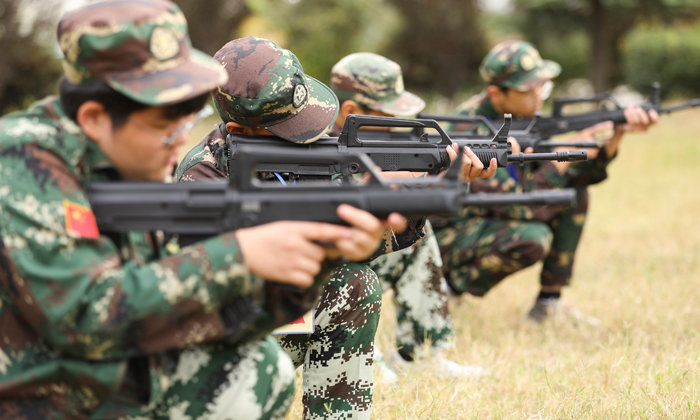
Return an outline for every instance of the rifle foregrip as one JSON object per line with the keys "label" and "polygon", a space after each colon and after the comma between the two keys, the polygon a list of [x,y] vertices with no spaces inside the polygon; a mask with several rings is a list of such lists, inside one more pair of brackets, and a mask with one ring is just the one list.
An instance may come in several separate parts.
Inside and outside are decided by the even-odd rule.
{"label": "rifle foregrip", "polygon": [[576,206],[576,194],[574,189],[562,189],[560,190],[540,191],[536,191],[524,193],[506,193],[500,194],[478,193],[467,194],[461,201],[463,206],[488,206],[511,205],[553,205]]}
{"label": "rifle foregrip", "polygon": [[506,167],[509,160],[506,149],[492,150],[483,150],[471,149],[479,159],[485,168],[489,168],[491,159],[495,158],[497,162],[497,167]]}

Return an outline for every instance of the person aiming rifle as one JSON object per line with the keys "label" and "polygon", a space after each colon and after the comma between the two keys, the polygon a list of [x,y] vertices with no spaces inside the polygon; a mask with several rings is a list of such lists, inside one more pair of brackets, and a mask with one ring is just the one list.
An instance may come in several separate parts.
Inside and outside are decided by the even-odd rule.
{"label": "person aiming rifle", "polygon": [[[588,149],[588,162],[546,162],[539,164],[525,164],[522,168],[514,165],[499,170],[490,182],[474,181],[472,191],[505,192],[543,190],[577,186],[579,206],[565,210],[528,206],[509,206],[496,210],[484,210],[465,218],[435,220],[436,233],[441,249],[447,280],[455,292],[482,296],[503,279],[514,272],[543,260],[543,266],[540,276],[540,292],[527,316],[528,320],[541,322],[559,313],[579,322],[598,324],[599,320],[584,315],[570,306],[559,304],[562,290],[570,282],[576,249],[582,232],[588,205],[586,186],[603,181],[607,176],[606,167],[615,156],[625,133],[645,130],[659,118],[655,111],[646,112],[640,107],[629,107],[624,110],[626,123],[616,125],[614,135],[600,147]],[[497,45],[489,52],[480,65],[480,73],[487,86],[484,92],[466,101],[460,108],[459,115],[479,115],[491,120],[500,120],[504,113],[511,113],[516,118],[532,119],[540,109],[551,90],[551,80],[562,71],[558,64],[541,58],[534,46],[523,41],[507,41]],[[604,122],[579,132],[574,141],[592,140],[596,132],[613,128],[613,122]],[[514,154],[517,147],[513,141]]]}
{"label": "person aiming rifle", "polygon": [[63,15],[57,31],[65,72],[57,97],[48,97],[25,110],[0,118],[0,377],[0,418],[107,418],[283,418],[293,394],[294,369],[288,357],[267,334],[309,310],[336,264],[326,260],[330,252],[351,260],[365,260],[377,248],[388,225],[400,229],[404,222],[399,215],[391,215],[389,224],[351,206],[340,206],[337,213],[350,227],[321,223],[280,222],[218,234],[171,255],[157,232],[133,231],[107,235],[100,232],[86,194],[88,183],[99,180],[118,185],[121,180],[161,182],[172,173],[179,149],[211,90],[228,80],[222,67],[191,46],[184,15],[176,5],[166,0],[120,0],[92,3]]}
{"label": "person aiming rifle", "polygon": [[[222,122],[184,157],[178,167],[176,176],[181,182],[228,178],[230,174],[226,137],[230,134],[253,136],[276,136],[292,143],[304,144],[320,139],[335,121],[338,110],[338,100],[329,88],[305,74],[295,55],[266,39],[250,37],[230,41],[215,54],[215,59],[225,67],[229,76],[228,82],[220,85],[212,94]],[[336,269],[315,307],[316,326],[314,334],[280,335],[278,340],[296,365],[304,365],[304,416],[351,415],[355,418],[368,418],[371,412],[373,385],[373,367],[374,341],[381,305],[381,293],[375,273],[365,265],[348,263]],[[408,246],[423,236],[423,220],[409,220],[407,231],[399,235],[388,229],[378,255]],[[471,180],[482,173],[482,164],[475,156],[463,165],[464,174]],[[450,152],[456,157],[456,150]]]}

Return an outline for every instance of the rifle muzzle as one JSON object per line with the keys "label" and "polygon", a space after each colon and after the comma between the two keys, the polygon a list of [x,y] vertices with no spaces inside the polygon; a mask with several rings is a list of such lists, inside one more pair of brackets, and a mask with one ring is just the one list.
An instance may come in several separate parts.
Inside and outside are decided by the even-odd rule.
{"label": "rifle muzzle", "polygon": [[582,151],[576,150],[578,151],[562,151],[550,153],[537,153],[523,154],[525,153],[512,154],[508,156],[508,162],[517,162],[522,163],[532,161],[556,161],[560,162],[581,161],[587,161],[587,151],[583,150]]}

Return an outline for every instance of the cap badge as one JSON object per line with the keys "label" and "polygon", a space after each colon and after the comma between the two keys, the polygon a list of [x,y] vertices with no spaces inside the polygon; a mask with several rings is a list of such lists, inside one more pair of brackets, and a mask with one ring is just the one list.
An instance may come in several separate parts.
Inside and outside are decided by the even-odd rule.
{"label": "cap badge", "polygon": [[307,96],[307,91],[306,87],[302,84],[297,84],[295,87],[293,97],[293,105],[296,109],[297,108],[301,107],[305,100]]}
{"label": "cap badge", "polygon": [[531,55],[526,53],[521,56],[520,60],[520,64],[523,70],[528,71],[532,70],[536,65],[536,61],[535,60]]}
{"label": "cap badge", "polygon": [[149,49],[152,56],[159,61],[165,61],[173,58],[179,55],[180,51],[180,42],[174,30],[170,28],[159,26],[152,31],[149,44]]}

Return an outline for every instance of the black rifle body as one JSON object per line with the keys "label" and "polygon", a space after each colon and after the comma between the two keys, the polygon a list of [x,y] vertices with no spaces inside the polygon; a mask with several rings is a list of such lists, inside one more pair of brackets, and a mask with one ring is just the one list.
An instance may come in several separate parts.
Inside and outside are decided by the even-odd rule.
{"label": "black rifle body", "polygon": [[[538,116],[533,119],[521,119],[513,120],[511,124],[511,135],[521,142],[519,135],[523,137],[523,141],[527,142],[526,135],[532,135],[537,146],[542,146],[541,142],[557,135],[585,129],[606,121],[611,121],[616,124],[624,124],[626,120],[624,113],[626,108],[621,106],[617,100],[610,94],[602,94],[589,97],[579,98],[563,98],[554,100],[552,116]],[[647,102],[640,105],[645,111],[656,110],[660,115],[694,107],[700,106],[700,98],[689,101],[685,103],[669,107],[662,107],[659,98],[659,84],[655,83],[652,87],[652,93]],[[614,109],[608,109],[568,115],[563,114],[564,107],[575,104],[590,103],[599,103],[604,101],[613,104]],[[483,117],[452,116],[421,113],[418,117],[435,120],[460,123],[472,123],[476,122],[482,126],[486,120],[492,128],[494,126]]]}
{"label": "black rifle body", "polygon": [[[259,153],[256,148],[242,146],[240,151],[242,163],[229,180],[170,184],[158,183],[91,183],[88,190],[88,197],[100,231],[113,232],[160,230],[167,234],[193,235],[202,238],[241,228],[282,220],[313,221],[343,224],[336,212],[338,205],[345,203],[367,211],[380,218],[385,218],[392,212],[399,212],[407,216],[456,215],[466,206],[491,206],[513,204],[531,204],[574,205],[575,193],[572,189],[518,194],[468,194],[468,184],[458,181],[459,167],[452,167],[443,179],[406,180],[398,184],[384,181],[371,160],[364,156],[359,156],[362,167],[373,175],[367,185],[337,185],[306,183],[285,187],[256,185],[254,167],[269,157]],[[291,152],[284,157],[277,157],[280,162],[318,163],[325,160],[342,164],[355,159],[346,154],[335,153],[309,155],[303,152]]]}
{"label": "black rifle body", "polygon": [[[344,162],[345,167],[341,168],[334,164],[321,165],[317,164],[285,163],[260,161],[257,172],[289,173],[301,176],[329,176],[343,172],[357,173],[362,166],[356,157],[365,153],[382,171],[403,171],[435,173],[442,171],[450,166],[450,160],[446,148],[452,146],[453,142],[435,120],[410,119],[349,115],[339,137],[322,138],[310,144],[292,144],[276,137],[228,135],[226,140],[229,152],[229,167],[233,167],[239,163],[239,147],[248,145],[255,146],[259,152],[272,156],[300,151],[310,154],[341,153],[356,158]],[[492,139],[481,139],[470,141],[455,140],[458,145],[468,145],[487,168],[492,158],[496,158],[499,167],[505,167],[510,162],[520,162],[542,160],[570,161],[587,159],[586,152],[577,151],[569,152],[525,154],[513,154],[511,146],[507,139],[510,121],[507,117],[504,124]],[[427,128],[435,129],[440,134],[428,136],[412,136],[409,132],[377,131],[358,131],[361,126],[383,127],[387,128],[404,127],[423,130]]]}

